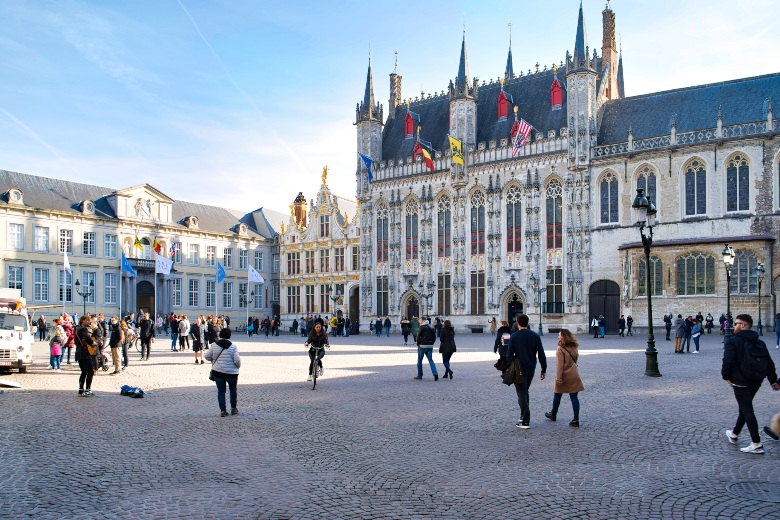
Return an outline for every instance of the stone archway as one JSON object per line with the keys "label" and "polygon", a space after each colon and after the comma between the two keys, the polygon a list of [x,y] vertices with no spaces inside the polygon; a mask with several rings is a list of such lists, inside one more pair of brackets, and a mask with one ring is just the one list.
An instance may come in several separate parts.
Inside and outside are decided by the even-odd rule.
{"label": "stone archway", "polygon": [[619,284],[611,280],[599,280],[592,283],[589,290],[589,324],[595,316],[603,315],[606,321],[605,332],[608,334],[614,334],[618,333],[618,322],[620,314],[621,296]]}
{"label": "stone archway", "polygon": [[524,296],[520,290],[515,288],[507,291],[503,296],[501,300],[501,320],[506,319],[511,325],[514,321],[517,314],[526,313],[526,301]]}
{"label": "stone archway", "polygon": [[140,280],[136,286],[136,301],[139,313],[141,311],[149,313],[150,317],[154,317],[155,309],[155,293],[153,284],[146,280]]}
{"label": "stone archway", "polygon": [[421,317],[420,297],[414,291],[410,291],[402,297],[401,304],[399,311],[401,316],[410,319],[414,316]]}

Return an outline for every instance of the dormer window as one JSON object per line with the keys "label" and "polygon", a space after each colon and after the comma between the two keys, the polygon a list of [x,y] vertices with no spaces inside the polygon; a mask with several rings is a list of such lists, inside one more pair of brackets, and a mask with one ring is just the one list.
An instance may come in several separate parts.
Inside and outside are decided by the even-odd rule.
{"label": "dormer window", "polygon": [[553,82],[550,88],[551,94],[551,107],[554,111],[554,109],[560,109],[562,105],[562,88],[556,77]]}
{"label": "dormer window", "polygon": [[499,93],[498,102],[498,120],[502,121],[507,119],[508,109],[508,102],[507,97],[503,90]]}
{"label": "dormer window", "polygon": [[11,204],[24,205],[23,198],[23,193],[20,189],[16,188],[11,188],[6,194],[8,203]]}
{"label": "dormer window", "polygon": [[246,224],[242,223],[239,223],[237,227],[237,232],[239,236],[246,236],[247,234],[247,228]]}
{"label": "dormer window", "polygon": [[411,137],[414,132],[414,120],[411,114],[411,112],[407,111],[405,122],[405,137]]}
{"label": "dormer window", "polygon": [[186,227],[190,229],[198,229],[198,218],[195,216],[190,216],[186,217],[184,222]]}
{"label": "dormer window", "polygon": [[81,203],[81,210],[83,214],[90,215],[94,215],[95,207],[94,201],[90,200],[86,200]]}

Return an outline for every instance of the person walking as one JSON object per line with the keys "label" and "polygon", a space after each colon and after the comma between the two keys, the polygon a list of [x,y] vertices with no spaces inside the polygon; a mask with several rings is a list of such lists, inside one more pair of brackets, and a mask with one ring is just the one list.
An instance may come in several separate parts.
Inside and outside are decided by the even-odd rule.
{"label": "person walking", "polygon": [[187,349],[190,349],[190,343],[189,339],[190,329],[190,323],[186,315],[182,315],[178,325],[179,327],[179,345],[181,351],[185,350],[185,343]]}
{"label": "person walking", "polygon": [[499,360],[493,365],[496,369],[503,372],[506,366],[506,354],[510,337],[511,337],[511,329],[508,321],[502,319],[500,326],[497,330],[496,338],[494,344],[494,354],[499,353]]}
{"label": "person walking", "polygon": [[632,331],[634,320],[632,316],[633,315],[629,315],[626,320],[627,330],[627,335],[629,336],[633,336],[633,329]]}
{"label": "person walking", "polygon": [[685,334],[684,331],[684,321],[681,314],[678,315],[674,322],[675,338],[675,353],[682,353],[682,341]]}
{"label": "person walking", "polygon": [[148,361],[151,349],[151,344],[154,340],[155,334],[154,324],[150,321],[148,312],[144,314],[139,325],[139,334],[141,345],[141,360],[146,360]]}
{"label": "person walking", "polygon": [[493,317],[488,321],[490,329],[491,336],[495,336],[497,328],[497,321],[495,317]]}
{"label": "person walking", "polygon": [[65,357],[67,366],[71,364],[71,352],[75,344],[74,342],[75,332],[74,324],[71,317],[68,314],[64,313],[61,319],[61,325],[66,334],[67,338],[63,347],[63,357]]}
{"label": "person walking", "polygon": [[382,328],[382,321],[380,317],[377,317],[377,318],[374,324],[374,328],[377,337],[381,336]]}
{"label": "person walking", "polygon": [[404,316],[400,322],[401,332],[403,336],[404,340],[404,344],[407,345],[408,343],[408,337],[411,331],[410,321]]}
{"label": "person walking", "polygon": [[579,420],[580,404],[577,394],[585,389],[578,370],[578,340],[569,330],[564,328],[558,334],[558,347],[556,353],[556,373],[554,385],[554,397],[552,410],[544,415],[552,421],[556,421],[559,407],[563,393],[568,393],[572,404],[574,418],[569,424],[573,427],[579,427]]}
{"label": "person walking", "polygon": [[452,379],[453,373],[450,367],[450,360],[454,352],[456,352],[455,336],[455,332],[450,320],[445,320],[442,331],[442,335],[440,339],[439,353],[441,353],[443,362],[445,368],[444,379]]}
{"label": "person walking", "polygon": [[178,352],[178,345],[177,347],[178,342],[179,330],[179,320],[176,315],[172,315],[170,323],[171,331],[170,335],[171,339],[171,351]]}
{"label": "person walking", "polygon": [[308,376],[307,381],[311,381],[314,374],[314,370],[318,370],[318,377],[325,373],[322,364],[322,359],[325,354],[325,349],[329,347],[328,335],[324,327],[321,323],[316,323],[310,333],[304,345],[309,348],[308,354],[310,361],[308,371]]}
{"label": "person walking", "polygon": [[49,343],[50,349],[50,369],[61,373],[62,348],[67,337],[63,329],[60,325],[60,318],[55,318],[52,322],[53,329]]}
{"label": "person walking", "polygon": [[191,325],[190,331],[193,337],[192,348],[195,359],[195,364],[204,364],[203,355],[203,337],[204,335],[203,324],[200,317],[197,317],[194,324]]}
{"label": "person walking", "polygon": [[594,316],[594,317],[591,323],[591,326],[594,331],[594,339],[598,338],[599,336],[599,323],[598,316]]}
{"label": "person walking", "polygon": [[516,321],[518,330],[511,335],[507,351],[506,362],[507,367],[513,362],[514,358],[518,358],[522,371],[521,381],[514,383],[521,412],[521,420],[515,424],[519,429],[530,429],[529,389],[534,376],[537,362],[537,357],[541,367],[540,380],[544,380],[546,376],[547,362],[540,337],[534,332],[528,328],[529,318],[526,314],[516,314]]}
{"label": "person walking", "polygon": [[666,341],[671,341],[670,336],[672,327],[673,315],[671,312],[667,315],[665,313],[663,320],[665,324],[666,332]]}
{"label": "person walking", "polygon": [[619,331],[619,336],[621,337],[625,337],[624,330],[625,332],[626,321],[624,317],[624,315],[620,315],[619,322],[618,321]]}
{"label": "person walking", "polygon": [[417,344],[417,336],[419,332],[420,326],[420,319],[416,316],[412,316],[410,323],[410,331],[412,335],[414,343]]}
{"label": "person walking", "polygon": [[434,329],[436,332],[437,338],[440,338],[442,329],[443,327],[443,322],[440,317],[436,317],[434,323]]}
{"label": "person walking", "polygon": [[94,357],[98,351],[98,347],[94,339],[91,328],[91,317],[85,314],[79,319],[79,323],[74,336],[74,342],[76,346],[75,359],[78,363],[81,371],[79,379],[79,396],[88,397],[94,395],[90,388],[95,370],[95,362]]}
{"label": "person walking", "polygon": [[777,313],[775,317],[774,324],[774,326],[776,334],[776,349],[780,347],[780,313]]}
{"label": "person walking", "polygon": [[692,338],[694,342],[695,349],[692,353],[699,354],[700,339],[703,329],[701,321],[694,319],[692,328],[691,333]]}
{"label": "person walking", "polygon": [[413,378],[420,381],[423,377],[422,366],[423,357],[427,357],[435,381],[438,381],[438,375],[435,363],[432,358],[432,348],[436,340],[435,331],[427,319],[423,316],[416,340],[418,348],[417,375]]}
{"label": "person walking", "polygon": [[109,323],[110,329],[109,342],[114,368],[113,374],[121,373],[122,369],[122,366],[120,358],[120,349],[124,342],[124,334],[119,322],[118,316],[112,316]]}
{"label": "person walking", "polygon": [[389,337],[390,337],[391,322],[389,318],[390,317],[386,317],[384,321],[384,328],[386,332],[386,336]]}
{"label": "person walking", "polygon": [[761,442],[758,426],[753,407],[753,400],[765,377],[774,391],[780,390],[775,366],[765,344],[751,328],[753,324],[753,318],[747,314],[738,314],[734,320],[734,334],[726,337],[724,343],[724,352],[721,371],[722,378],[733,388],[739,411],[735,426],[725,433],[730,444],[737,444],[739,434],[746,423],[752,442],[739,450],[745,453],[763,454],[765,451]]}
{"label": "person walking", "polygon": [[218,404],[221,412],[221,417],[228,416],[226,405],[226,390],[229,386],[229,396],[231,408],[230,415],[235,415],[239,413],[237,407],[237,383],[241,361],[238,349],[230,340],[231,332],[229,328],[225,328],[219,331],[219,338],[206,353],[205,358],[212,363],[212,373],[217,389]]}
{"label": "person walking", "polygon": [[47,323],[45,317],[42,315],[40,315],[37,321],[38,333],[39,341],[44,341],[46,337],[47,327]]}
{"label": "person walking", "polygon": [[604,339],[605,335],[606,321],[604,315],[600,315],[598,319],[598,325],[599,337]]}
{"label": "person walking", "polygon": [[712,329],[714,326],[714,319],[712,315],[708,312],[706,317],[705,319],[705,323],[704,327],[707,331],[708,334],[711,334]]}

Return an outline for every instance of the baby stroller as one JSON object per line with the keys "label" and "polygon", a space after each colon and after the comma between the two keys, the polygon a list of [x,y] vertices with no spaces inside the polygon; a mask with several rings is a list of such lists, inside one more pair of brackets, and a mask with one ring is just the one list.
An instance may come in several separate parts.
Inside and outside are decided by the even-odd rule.
{"label": "baby stroller", "polygon": [[109,367],[110,360],[108,356],[110,353],[106,354],[107,348],[103,345],[98,349],[97,362],[97,369],[101,369],[104,371],[108,371]]}

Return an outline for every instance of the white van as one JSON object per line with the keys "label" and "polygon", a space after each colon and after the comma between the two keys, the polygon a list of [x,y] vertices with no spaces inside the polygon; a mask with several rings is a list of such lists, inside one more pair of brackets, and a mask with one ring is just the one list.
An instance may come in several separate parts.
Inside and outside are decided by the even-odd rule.
{"label": "white van", "polygon": [[17,289],[0,288],[0,371],[10,371],[17,368],[20,373],[26,373],[28,367],[33,363],[32,348],[34,340],[34,332],[29,322],[26,300],[21,295],[21,291]]}

